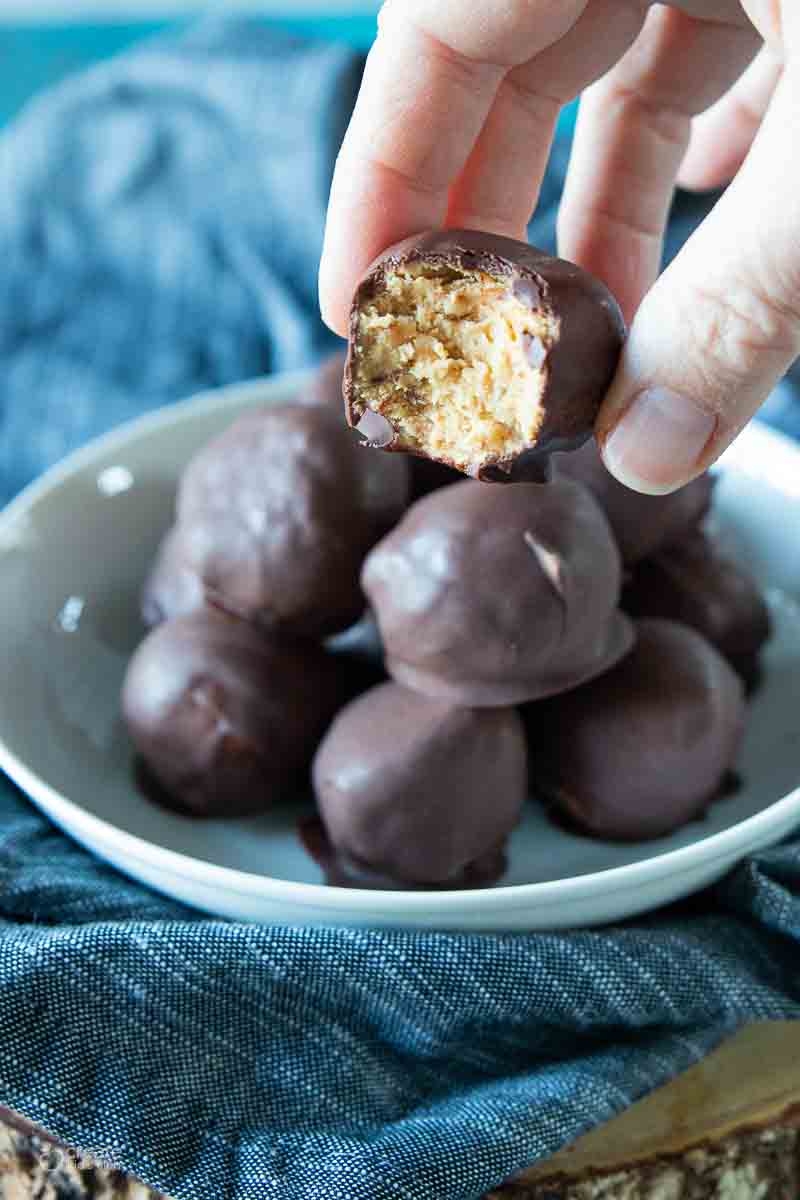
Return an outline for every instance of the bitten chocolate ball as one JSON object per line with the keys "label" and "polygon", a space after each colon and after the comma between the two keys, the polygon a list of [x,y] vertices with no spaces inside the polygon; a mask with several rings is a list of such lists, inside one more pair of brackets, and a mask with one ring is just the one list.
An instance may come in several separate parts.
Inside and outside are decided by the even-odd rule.
{"label": "bitten chocolate ball", "polygon": [[734,763],[744,728],[745,706],[741,682],[726,661],[700,634],[676,623],[648,619],[637,623],[637,640],[633,651],[610,671],[578,690],[525,708],[523,714],[528,733],[533,790],[552,802],[578,828],[599,838],[624,842],[662,837],[704,813],[719,795],[726,775]]}
{"label": "bitten chocolate ball", "polygon": [[368,550],[396,520],[408,502],[408,475],[406,462],[365,452],[337,414],[324,408],[292,405],[256,411],[241,418],[194,457],[181,479],[177,504],[182,560],[201,577],[208,600],[271,631],[317,638],[345,629],[359,618],[365,605],[357,574]]}
{"label": "bitten chocolate ball", "polygon": [[631,623],[617,611],[621,574],[619,554],[604,516],[588,491],[573,483],[491,485],[466,481],[437,491],[412,507],[396,528],[374,548],[365,562],[362,579],[382,636],[389,673],[399,682],[428,696],[467,706],[502,706],[557,693],[609,668],[631,647]]}
{"label": "bitten chocolate ball", "polygon": [[313,643],[274,641],[240,620],[214,610],[203,610],[160,624],[141,644],[128,665],[122,696],[123,713],[132,739],[152,775],[177,808],[193,816],[233,816],[265,811],[305,781],[314,751],[338,707],[352,695],[346,667]]}
{"label": "bitten chocolate ball", "polygon": [[162,541],[155,560],[142,591],[141,612],[144,623],[150,628],[174,617],[188,614],[202,607],[205,600],[205,591],[202,580],[196,570],[186,564],[183,558],[179,527],[173,527]]}
{"label": "bitten chocolate ball", "polygon": [[420,455],[480,479],[506,480],[520,456],[576,447],[590,435],[602,400],[614,375],[626,331],[619,308],[605,286],[575,265],[549,256],[523,242],[476,231],[450,230],[419,235],[391,247],[370,266],[356,290],[351,313],[349,346],[344,388],[348,421],[378,448]]}
{"label": "bitten chocolate ball", "polygon": [[566,478],[582,484],[590,490],[606,515],[620,549],[624,563],[630,565],[681,539],[701,522],[710,509],[713,487],[713,477],[706,473],[671,494],[660,496],[646,495],[633,491],[617,481],[604,466],[596,443],[593,438],[573,454],[555,454],[551,460],[551,475],[553,479]]}
{"label": "bitten chocolate ball", "polygon": [[505,866],[503,851],[507,837],[517,823],[527,792],[526,748],[521,720],[513,709],[481,711],[458,708],[419,696],[391,682],[365,693],[339,713],[314,758],[313,777],[320,815],[338,860],[339,877],[367,885],[371,878],[403,885],[474,886],[474,880],[490,881],[486,871],[498,878]]}
{"label": "bitten chocolate ball", "polygon": [[[300,404],[327,407],[343,416],[343,379],[346,356],[345,352],[335,352],[322,363],[299,398]],[[460,472],[436,462],[414,456],[408,459],[410,478],[409,502],[413,502],[434,490],[464,478]]]}
{"label": "bitten chocolate ball", "polygon": [[623,591],[622,606],[631,616],[665,618],[680,622],[700,632],[723,654],[742,678],[748,690],[752,690],[759,678],[759,653],[772,632],[769,610],[756,582],[745,567],[724,555],[709,537],[699,530],[683,541],[638,564]]}

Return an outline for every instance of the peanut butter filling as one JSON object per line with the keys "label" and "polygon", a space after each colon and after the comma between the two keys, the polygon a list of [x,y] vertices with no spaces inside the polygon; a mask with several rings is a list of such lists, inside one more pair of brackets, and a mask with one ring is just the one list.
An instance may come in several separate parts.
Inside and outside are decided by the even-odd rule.
{"label": "peanut butter filling", "polygon": [[541,402],[546,383],[546,355],[558,336],[558,318],[533,307],[515,294],[507,278],[413,261],[386,272],[380,288],[359,307],[353,382],[353,408],[357,417],[370,410],[387,419],[403,445],[467,471],[476,462],[513,457],[535,442],[544,416]]}

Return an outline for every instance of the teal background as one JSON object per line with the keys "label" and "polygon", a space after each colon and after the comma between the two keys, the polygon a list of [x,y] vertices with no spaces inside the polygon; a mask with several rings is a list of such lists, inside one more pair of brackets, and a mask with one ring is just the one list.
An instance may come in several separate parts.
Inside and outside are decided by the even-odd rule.
{"label": "teal background", "polygon": [[[155,22],[47,25],[39,26],[0,26],[0,125],[8,122],[31,96],[66,76],[120,52],[135,42],[169,28],[179,29],[189,21]],[[375,34],[376,22],[374,16],[358,16],[350,18],[317,18],[264,20],[268,24],[309,36],[343,39],[359,47],[368,48]]]}
{"label": "teal background", "polygon": [[[173,22],[154,22],[20,26],[0,26],[0,125],[7,123],[33,95],[61,79],[125,49],[136,41],[170,28],[180,29],[187,21]],[[376,20],[374,16],[363,15],[350,17],[317,17],[264,19],[265,24],[307,36],[344,40],[357,47],[367,49],[375,36]],[[572,126],[575,113],[570,109],[563,114],[562,125]]]}

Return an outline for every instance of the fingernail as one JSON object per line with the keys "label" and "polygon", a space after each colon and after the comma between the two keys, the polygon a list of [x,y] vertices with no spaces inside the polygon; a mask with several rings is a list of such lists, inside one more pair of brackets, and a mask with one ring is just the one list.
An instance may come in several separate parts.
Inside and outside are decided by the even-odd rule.
{"label": "fingernail", "polygon": [[611,433],[605,438],[602,449],[606,466],[621,482],[638,491],[656,494],[669,492],[692,477],[717,425],[717,418],[701,409],[686,396],[661,387],[644,390],[636,395]]}

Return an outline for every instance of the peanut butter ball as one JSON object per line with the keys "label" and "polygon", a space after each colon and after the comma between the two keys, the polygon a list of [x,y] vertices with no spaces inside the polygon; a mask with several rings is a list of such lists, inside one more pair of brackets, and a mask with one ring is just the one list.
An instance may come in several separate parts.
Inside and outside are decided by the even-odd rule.
{"label": "peanut butter ball", "polygon": [[620,557],[605,517],[588,491],[573,483],[495,485],[466,481],[438,490],[411,507],[401,522],[369,553],[361,577],[383,639],[388,672],[403,685],[437,699],[473,707],[503,706],[550,695],[573,687],[612,666],[632,645],[632,624],[617,610],[621,579]]}
{"label": "peanut butter ball", "polygon": [[184,563],[201,577],[208,600],[271,631],[319,638],[342,630],[357,621],[365,607],[358,574],[367,551],[401,515],[408,501],[408,473],[405,461],[367,453],[337,414],[321,406],[287,405],[258,410],[244,416],[197,454],[182,476],[177,503],[180,551]]}
{"label": "peanut butter ball", "polygon": [[505,842],[518,820],[527,792],[526,748],[521,719],[513,709],[475,711],[432,700],[390,682],[370,690],[343,709],[333,723],[314,760],[313,777],[320,815],[333,853],[329,859],[329,875],[355,886],[471,886],[493,882],[505,870]]}
{"label": "peanut butter ball", "polygon": [[591,439],[577,451],[567,454],[555,454],[550,461],[551,479],[565,478],[581,484],[590,490],[606,515],[626,565],[631,565],[681,540],[698,526],[710,509],[714,477],[706,473],[671,494],[660,496],[647,495],[636,492],[618,482],[605,467],[595,441]]}
{"label": "peanut butter ball", "polygon": [[725,555],[708,536],[698,530],[681,542],[636,565],[623,591],[622,606],[632,617],[655,617],[676,620],[700,632],[725,656],[743,680],[748,691],[753,691],[760,677],[759,655],[771,632],[771,620],[766,602],[755,580],[744,566]]}
{"label": "peanut butter ball", "polygon": [[231,816],[262,812],[305,784],[313,754],[335,712],[353,693],[346,663],[312,643],[272,639],[243,621],[213,609],[205,609],[159,624],[142,642],[129,663],[122,694],[123,714],[133,741],[146,766],[174,807],[192,816]]}
{"label": "peanut butter ball", "polygon": [[479,479],[507,480],[527,456],[578,446],[591,434],[599,407],[615,372],[625,333],[620,309],[606,287],[574,264],[549,256],[526,243],[472,230],[448,230],[417,235],[386,250],[368,269],[357,288],[352,307],[344,391],[349,422],[377,448],[422,456]]}
{"label": "peanut butter ball", "polygon": [[527,706],[522,710],[528,734],[533,789],[556,806],[578,829],[605,840],[636,841],[664,836],[704,813],[721,794],[727,772],[734,766],[744,728],[745,706],[742,684],[726,660],[697,632],[677,623],[660,620],[637,621],[637,641],[632,651],[615,667],[593,681],[565,695]]}

